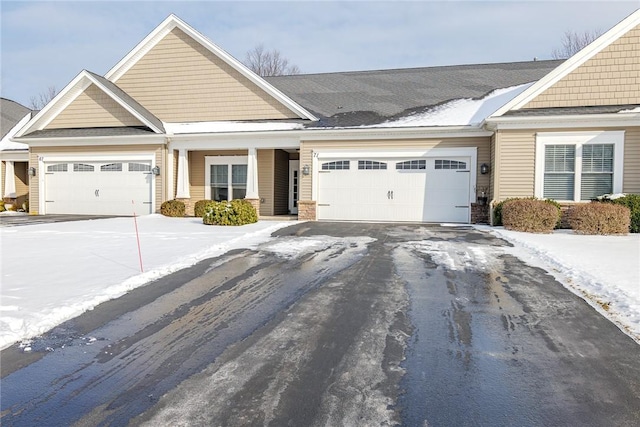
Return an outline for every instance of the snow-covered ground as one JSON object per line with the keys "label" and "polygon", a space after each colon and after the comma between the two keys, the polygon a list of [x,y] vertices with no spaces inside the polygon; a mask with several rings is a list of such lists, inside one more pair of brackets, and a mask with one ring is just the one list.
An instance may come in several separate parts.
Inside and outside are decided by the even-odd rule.
{"label": "snow-covered ground", "polygon": [[151,215],[136,218],[139,231],[143,273],[141,269],[133,217],[45,224],[0,228],[0,350],[17,341],[35,336],[108,300],[122,295],[128,291],[170,273],[194,264],[203,259],[219,255],[231,249],[253,247],[269,239],[273,231],[292,224],[288,222],[263,221],[240,227],[205,226],[199,218],[170,218],[159,215]]}
{"label": "snow-covered ground", "polygon": [[566,287],[587,301],[602,314],[617,324],[619,328],[640,343],[640,234],[632,234],[621,236],[591,236],[574,234],[572,230],[557,230],[550,234],[538,234],[510,231],[500,227],[476,226],[477,229],[488,231],[514,244],[507,251],[531,265],[543,268],[551,274]]}
{"label": "snow-covered ground", "polygon": [[[0,228],[0,350],[20,340],[35,336],[108,300],[119,296],[134,288],[207,258],[216,256],[234,248],[251,248],[269,240],[272,232],[293,223],[264,221],[241,227],[204,226],[198,218],[169,218],[158,215],[137,217],[143,268],[141,272],[133,217],[45,224]],[[488,231],[513,243],[515,247],[504,249],[530,264],[544,268],[566,286],[584,298],[640,343],[640,235],[616,236],[578,236],[569,231],[558,231],[548,235],[512,232],[499,228],[477,226],[480,230]],[[272,250],[287,255],[292,248],[274,243]],[[303,239],[299,245],[313,247],[318,242]]]}

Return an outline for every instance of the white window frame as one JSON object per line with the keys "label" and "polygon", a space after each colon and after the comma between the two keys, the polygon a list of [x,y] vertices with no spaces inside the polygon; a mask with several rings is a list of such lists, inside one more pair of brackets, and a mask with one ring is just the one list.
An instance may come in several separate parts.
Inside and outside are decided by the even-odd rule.
{"label": "white window frame", "polygon": [[[232,172],[231,165],[248,165],[248,156],[205,156],[205,200],[211,200],[211,172],[210,174],[211,165],[228,165],[229,169],[229,174],[228,176],[230,181],[232,180]],[[229,189],[228,196],[232,196],[233,192],[232,182],[229,183]]]}
{"label": "white window frame", "polygon": [[536,134],[535,175],[535,182],[534,195],[538,198],[544,198],[545,150],[547,145],[575,145],[574,197],[573,200],[557,200],[563,202],[589,202],[581,200],[582,162],[583,145],[594,144],[614,144],[614,157],[613,184],[612,193],[621,193],[623,190],[624,148],[625,131],[593,131],[591,132],[545,132]]}

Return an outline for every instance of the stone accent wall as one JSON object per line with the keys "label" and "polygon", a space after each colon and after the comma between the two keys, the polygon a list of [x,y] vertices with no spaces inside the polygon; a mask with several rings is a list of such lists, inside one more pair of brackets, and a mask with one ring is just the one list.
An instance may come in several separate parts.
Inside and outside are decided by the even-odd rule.
{"label": "stone accent wall", "polygon": [[307,220],[316,221],[316,202],[308,200],[298,200],[298,220]]}
{"label": "stone accent wall", "polygon": [[181,201],[185,204],[185,216],[195,216],[194,212],[195,202],[193,199],[179,198],[181,199],[175,199]]}
{"label": "stone accent wall", "polygon": [[254,207],[258,216],[260,216],[260,199],[244,199],[248,202]]}
{"label": "stone accent wall", "polygon": [[489,204],[485,204],[471,203],[471,224],[489,224]]}

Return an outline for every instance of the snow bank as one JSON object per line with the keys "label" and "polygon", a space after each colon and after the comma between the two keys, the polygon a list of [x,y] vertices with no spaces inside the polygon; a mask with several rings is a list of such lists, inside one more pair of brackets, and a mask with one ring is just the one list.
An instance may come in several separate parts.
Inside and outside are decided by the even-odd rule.
{"label": "snow bank", "polygon": [[205,226],[198,218],[170,218],[159,215],[150,215],[137,218],[144,272],[141,273],[133,218],[120,218],[32,225],[0,229],[0,245],[2,261],[0,275],[0,350],[21,339],[35,336],[108,300],[119,297],[130,290],[207,258],[219,255],[232,249],[253,247],[269,239],[272,232],[292,223],[263,221],[240,227]]}
{"label": "snow bank", "polygon": [[254,123],[230,121],[220,121],[216,122],[204,122],[182,123],[164,123],[165,129],[167,133],[178,134],[203,133],[245,132],[268,131],[274,131],[302,129],[303,125],[299,123],[273,122],[258,122]]}

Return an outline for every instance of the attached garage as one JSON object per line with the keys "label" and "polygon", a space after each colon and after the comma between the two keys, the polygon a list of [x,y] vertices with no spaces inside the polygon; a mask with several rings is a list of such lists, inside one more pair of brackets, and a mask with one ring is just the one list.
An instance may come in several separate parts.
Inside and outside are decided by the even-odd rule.
{"label": "attached garage", "polygon": [[96,160],[91,158],[74,160],[56,159],[43,162],[40,169],[44,183],[40,201],[46,214],[90,214],[113,215],[138,215],[153,213],[153,186],[154,178],[151,160],[138,158],[110,159]]}
{"label": "attached garage", "polygon": [[476,171],[476,148],[433,150],[426,152],[318,152],[314,164],[317,177],[316,198],[318,220],[348,220],[469,223],[470,219],[470,206],[473,201]]}

